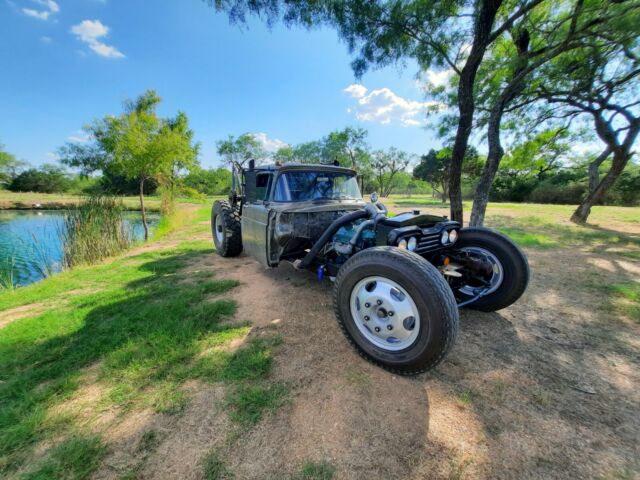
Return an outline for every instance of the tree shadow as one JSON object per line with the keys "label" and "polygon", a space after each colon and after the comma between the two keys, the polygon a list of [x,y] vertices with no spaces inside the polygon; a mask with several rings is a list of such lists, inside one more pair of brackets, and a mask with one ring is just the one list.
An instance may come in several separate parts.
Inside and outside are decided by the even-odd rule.
{"label": "tree shadow", "polygon": [[237,357],[223,352],[202,358],[197,356],[204,344],[233,337],[235,331],[244,334],[245,330],[223,321],[231,317],[236,307],[233,301],[217,297],[235,287],[237,283],[207,279],[197,283],[181,284],[181,270],[190,262],[208,252],[194,250],[177,253],[173,250],[147,253],[122,260],[123,264],[129,262],[130,279],[124,288],[113,288],[73,299],[70,305],[58,311],[48,311],[32,319],[23,320],[11,336],[0,344],[0,408],[0,472],[15,471],[31,454],[38,442],[73,431],[73,418],[54,414],[56,407],[71,399],[81,386],[83,375],[88,367],[99,364],[98,381],[106,386],[107,397],[100,401],[126,409],[142,407],[169,412],[179,410],[184,403],[177,386],[189,378],[221,379],[232,366]]}

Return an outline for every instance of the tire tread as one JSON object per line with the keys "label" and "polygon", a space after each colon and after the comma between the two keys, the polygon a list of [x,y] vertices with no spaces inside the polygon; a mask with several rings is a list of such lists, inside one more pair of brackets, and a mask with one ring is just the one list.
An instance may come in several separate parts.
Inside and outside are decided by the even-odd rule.
{"label": "tire tread", "polygon": [[[423,264],[420,257],[413,253],[396,247],[374,247],[363,251],[352,257],[341,267],[335,280],[335,286],[333,292],[333,300],[335,316],[344,335],[361,357],[392,373],[404,376],[411,376],[426,372],[440,363],[448,353],[454,344],[458,331],[458,308],[454,297],[448,285],[435,268],[428,268],[429,264]],[[439,354],[435,357],[431,358],[429,362],[415,367],[396,367],[388,365],[371,356],[360,347],[347,330],[339,310],[338,288],[344,276],[348,271],[350,265],[375,255],[377,259],[384,256],[394,261],[400,261],[418,268],[424,275],[432,280],[432,284],[436,289],[438,296],[442,301],[443,317],[446,323],[443,330],[446,334],[440,346]]]}

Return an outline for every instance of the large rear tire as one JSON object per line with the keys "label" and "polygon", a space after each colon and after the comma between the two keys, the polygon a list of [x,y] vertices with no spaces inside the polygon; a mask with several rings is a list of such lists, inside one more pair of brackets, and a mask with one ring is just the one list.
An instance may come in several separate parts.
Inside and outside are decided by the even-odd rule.
{"label": "large rear tire", "polygon": [[334,287],[334,308],[339,325],[349,341],[364,358],[392,372],[403,375],[414,375],[431,369],[441,362],[454,343],[458,327],[458,311],[455,299],[447,283],[437,269],[426,260],[415,253],[394,247],[376,247],[361,251],[349,259],[339,270]]}
{"label": "large rear tire", "polygon": [[[455,248],[470,255],[478,257],[493,264],[493,272],[491,276],[489,293],[470,304],[469,308],[485,311],[496,311],[508,307],[520,298],[528,286],[530,272],[527,258],[523,251],[511,240],[506,236],[492,229],[480,227],[461,228],[459,238]],[[458,291],[464,292],[464,288]],[[472,298],[470,294],[466,298]],[[462,296],[458,292],[457,296]]]}
{"label": "large rear tire", "polygon": [[213,204],[211,219],[211,225],[214,244],[219,255],[223,257],[233,257],[238,255],[242,252],[241,221],[238,211],[225,201],[217,201]]}

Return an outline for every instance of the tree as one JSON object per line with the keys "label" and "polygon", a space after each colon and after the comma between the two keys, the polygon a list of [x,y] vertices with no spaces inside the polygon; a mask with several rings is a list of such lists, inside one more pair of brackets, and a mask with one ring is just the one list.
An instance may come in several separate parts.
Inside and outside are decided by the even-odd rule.
{"label": "tree", "polygon": [[440,193],[442,202],[445,203],[448,197],[449,171],[450,156],[440,155],[435,150],[431,149],[427,154],[420,157],[420,161],[413,170],[413,176],[418,179],[428,182],[432,187],[433,191]]}
{"label": "tree", "polygon": [[378,150],[373,152],[371,159],[372,167],[375,173],[376,182],[378,191],[383,198],[389,196],[397,185],[397,180],[396,175],[406,169],[411,159],[410,155],[393,147],[386,151]]}
{"label": "tree", "polygon": [[541,131],[531,138],[526,139],[522,142],[515,145],[502,162],[507,169],[515,170],[522,174],[528,175],[531,174],[535,176],[538,181],[542,180],[547,173],[560,168],[570,152],[571,148],[570,142],[573,138],[567,128],[553,128]]}
{"label": "tree", "polygon": [[[449,197],[449,189],[451,172],[452,156],[452,148],[447,147],[438,151],[430,150],[427,155],[422,156],[419,162],[413,170],[414,177],[427,182],[432,185],[432,189],[440,194],[443,204]],[[478,174],[478,170],[482,168],[482,162],[478,153],[474,147],[468,147],[462,169],[462,173],[474,178]]]}
{"label": "tree", "polygon": [[[556,121],[564,122],[571,121],[580,125],[590,123],[598,138],[603,144],[602,153],[593,160],[590,169],[590,189],[572,216],[574,222],[585,223],[594,204],[604,199],[633,157],[635,143],[640,131],[640,103],[639,97],[640,57],[640,4],[636,1],[621,2],[606,2],[607,10],[592,17],[591,22],[601,27],[596,34],[584,39],[573,49],[562,54],[536,71],[531,82],[522,95],[520,116],[524,116],[522,111],[526,106],[528,118],[537,118],[539,123]],[[599,178],[598,169],[610,158],[604,178]]]}
{"label": "tree", "polygon": [[26,164],[18,159],[14,155],[6,151],[4,145],[0,143],[0,186],[7,186],[16,176],[20,168]]}
{"label": "tree", "polygon": [[[583,48],[585,44],[601,42],[612,33],[612,38],[617,38],[616,25],[619,19],[639,9],[636,1],[622,2],[566,0],[554,8],[545,8],[544,4],[529,12],[512,25],[508,35],[497,41],[479,72],[478,90],[477,95],[484,110],[483,121],[487,126],[488,156],[475,193],[470,223],[474,226],[482,225],[492,183],[504,153],[500,137],[501,125],[504,114],[522,95],[530,84],[535,84],[536,73],[544,69],[546,65]],[[597,57],[586,57],[585,61],[590,64],[597,62]],[[624,31],[623,36],[628,39],[628,31]],[[517,105],[513,112],[518,110]]]}
{"label": "tree", "polygon": [[71,180],[65,171],[56,165],[43,165],[40,169],[33,168],[26,170],[15,177],[8,186],[9,190],[16,192],[60,193],[67,191],[71,185]]}
{"label": "tree", "polygon": [[423,71],[433,67],[450,69],[457,79],[455,102],[458,107],[457,129],[452,149],[450,184],[451,214],[452,219],[462,222],[463,209],[461,191],[462,166],[473,124],[475,105],[476,76],[486,52],[492,44],[507,34],[514,24],[543,2],[543,0],[518,0],[507,2],[501,0],[453,1],[419,0],[400,1],[394,0],[379,1],[359,0],[320,0],[312,2],[291,2],[282,0],[208,0],[218,10],[227,11],[232,22],[245,22],[247,14],[257,14],[271,24],[281,17],[289,24],[300,24],[307,27],[329,25],[335,28],[346,42],[351,51],[358,50],[358,54],[352,64],[357,77],[369,68],[401,63],[408,58],[414,59]]}
{"label": "tree", "polygon": [[190,173],[181,180],[186,187],[192,188],[201,193],[208,195],[220,195],[228,192],[231,186],[231,171],[226,168],[208,169],[204,169],[197,167],[188,172]]}
{"label": "tree", "polygon": [[216,142],[218,155],[222,157],[223,162],[228,165],[235,165],[241,168],[252,159],[258,162],[266,159],[268,155],[262,144],[256,138],[252,133],[245,133],[236,138],[231,134],[227,139]]}
{"label": "tree", "polygon": [[145,183],[149,181],[155,181],[161,185],[172,185],[178,170],[191,168],[196,164],[199,146],[193,142],[193,133],[188,127],[188,118],[180,111],[175,118],[161,118],[156,114],[156,109],[161,100],[155,91],[149,90],[134,100],[129,100],[124,103],[124,112],[118,116],[108,116],[84,128],[93,140],[87,144],[77,144],[69,143],[60,149],[61,161],[68,165],[81,168],[85,173],[106,169],[127,179],[134,180],[138,183],[138,192],[145,240],[149,239],[144,200]]}

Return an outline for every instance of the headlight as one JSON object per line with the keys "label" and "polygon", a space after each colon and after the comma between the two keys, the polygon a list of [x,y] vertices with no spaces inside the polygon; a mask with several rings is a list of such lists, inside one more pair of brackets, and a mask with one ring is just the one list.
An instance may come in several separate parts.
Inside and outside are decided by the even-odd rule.
{"label": "headlight", "polygon": [[408,250],[413,251],[415,250],[417,245],[417,241],[415,237],[411,237],[408,242],[407,245]]}
{"label": "headlight", "polygon": [[446,244],[449,243],[449,234],[446,230],[442,232],[441,239],[440,239],[442,244]]}
{"label": "headlight", "polygon": [[399,248],[403,249],[407,249],[407,241],[404,239],[403,239],[399,241],[398,246]]}
{"label": "headlight", "polygon": [[449,233],[449,239],[451,243],[455,243],[458,238],[458,231],[456,230],[451,230]]}

